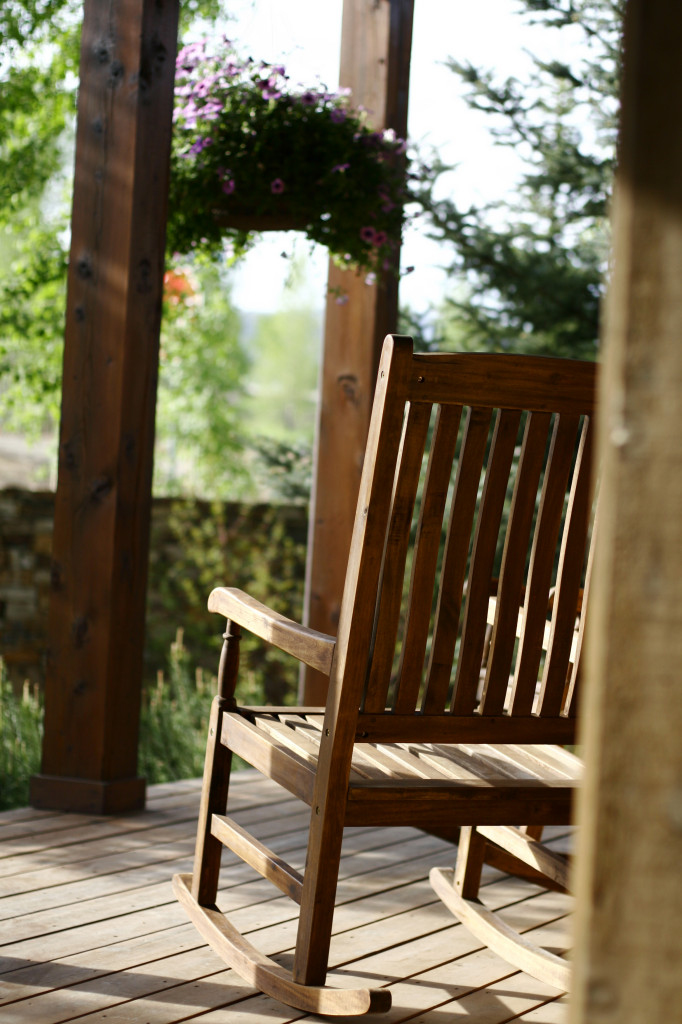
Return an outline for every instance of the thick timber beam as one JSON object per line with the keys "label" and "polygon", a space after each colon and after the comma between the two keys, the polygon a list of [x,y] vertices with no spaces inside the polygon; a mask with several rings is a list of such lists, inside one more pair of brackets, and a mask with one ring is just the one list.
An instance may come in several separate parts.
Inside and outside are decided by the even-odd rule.
{"label": "thick timber beam", "polygon": [[[399,252],[395,256],[395,274],[389,271],[375,284],[367,284],[364,277],[342,270],[330,263],[329,283],[320,384],[320,404],[317,429],[314,480],[309,533],[306,596],[306,623],[315,629],[336,636],[340,606],[381,345],[386,334],[397,330]],[[342,29],[340,85],[352,89],[352,105],[366,107],[375,129],[393,128],[398,136],[406,137],[410,62],[414,0],[344,0]],[[308,668],[304,673],[301,699],[308,705],[324,705],[328,679],[318,671]],[[343,306],[335,300],[339,290],[348,297]]]}
{"label": "thick timber beam", "polygon": [[577,896],[574,987],[570,1017],[572,1024],[640,1024],[682,1020],[682,536],[682,90],[682,5],[666,0],[628,0],[626,20],[622,122],[614,212],[614,246],[611,287],[607,303],[600,434],[602,473],[599,545],[590,606],[588,660],[583,714],[586,781],[578,811]]}
{"label": "thick timber beam", "polygon": [[44,746],[41,774],[32,779],[31,800],[34,806],[98,813],[113,813],[143,806],[145,782],[136,775],[148,551],[155,407],[172,106],[179,0],[85,0],[83,26],[70,263],[68,283],[58,481],[54,530]]}

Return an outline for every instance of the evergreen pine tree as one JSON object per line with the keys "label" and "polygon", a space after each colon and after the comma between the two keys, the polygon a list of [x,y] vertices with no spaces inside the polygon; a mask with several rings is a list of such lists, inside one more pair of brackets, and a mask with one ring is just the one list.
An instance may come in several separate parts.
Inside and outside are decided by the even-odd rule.
{"label": "evergreen pine tree", "polygon": [[534,70],[526,83],[511,77],[500,83],[493,73],[453,59],[448,64],[467,86],[466,103],[490,116],[492,134],[499,145],[515,147],[527,168],[511,201],[461,208],[455,199],[435,199],[433,181],[426,187],[423,198],[430,223],[430,233],[453,251],[449,272],[458,297],[447,300],[441,331],[460,347],[533,352],[580,358],[595,358],[598,344],[599,309],[608,257],[608,204],[615,157],[619,56],[623,0],[519,0],[524,18],[573,35],[576,57],[570,64],[534,56]]}

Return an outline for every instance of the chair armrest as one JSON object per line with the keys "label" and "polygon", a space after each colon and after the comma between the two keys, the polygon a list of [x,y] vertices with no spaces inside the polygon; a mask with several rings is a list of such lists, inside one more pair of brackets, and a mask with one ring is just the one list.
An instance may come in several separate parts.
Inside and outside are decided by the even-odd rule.
{"label": "chair armrest", "polygon": [[335,638],[299,624],[276,612],[239,589],[220,587],[211,592],[208,602],[209,610],[222,615],[313,668],[329,675],[336,642]]}

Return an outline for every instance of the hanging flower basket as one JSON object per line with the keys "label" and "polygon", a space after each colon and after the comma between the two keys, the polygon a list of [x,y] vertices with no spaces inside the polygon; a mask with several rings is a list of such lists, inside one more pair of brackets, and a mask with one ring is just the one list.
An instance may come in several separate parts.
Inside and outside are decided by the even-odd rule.
{"label": "hanging flower basket", "polygon": [[375,132],[368,126],[364,112],[352,110],[344,93],[332,93],[324,89],[291,89],[284,67],[241,59],[226,39],[218,50],[203,42],[184,47],[177,59],[175,126],[173,137],[168,232],[169,248],[179,253],[202,252],[213,257],[224,252],[226,240],[232,243],[232,253],[237,257],[247,249],[259,231],[296,229],[329,248],[331,256],[341,265],[375,272],[388,265],[401,237],[407,173],[405,142],[390,131]]}

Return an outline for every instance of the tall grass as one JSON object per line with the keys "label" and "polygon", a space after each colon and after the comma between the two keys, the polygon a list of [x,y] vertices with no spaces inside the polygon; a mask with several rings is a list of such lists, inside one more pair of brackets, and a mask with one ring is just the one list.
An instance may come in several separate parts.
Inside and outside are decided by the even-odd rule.
{"label": "tall grass", "polygon": [[178,629],[175,641],[170,645],[167,673],[159,672],[155,684],[145,687],[142,702],[138,759],[138,772],[151,783],[172,781],[176,779],[196,777],[202,775],[208,720],[212,696],[215,692],[215,680],[198,669],[192,674],[189,654],[183,643],[183,631]]}
{"label": "tall grass", "polygon": [[15,694],[6,673],[4,662],[0,658],[0,810],[26,805],[29,798],[29,782],[31,775],[39,771],[40,767],[43,726],[43,701],[39,690],[25,683],[20,695]]}
{"label": "tall grass", "polygon": [[[192,670],[189,654],[183,643],[183,630],[178,630],[175,641],[170,645],[167,661],[167,672],[158,672],[157,679],[143,688],[138,759],[138,771],[150,784],[200,776],[203,771],[204,754],[211,701],[216,689],[216,679],[200,669]],[[0,658],[0,810],[28,805],[30,776],[40,771],[44,708],[42,694],[27,683],[19,695],[14,692]],[[262,681],[246,671],[242,699],[262,699]],[[240,767],[236,757],[234,768]]]}

